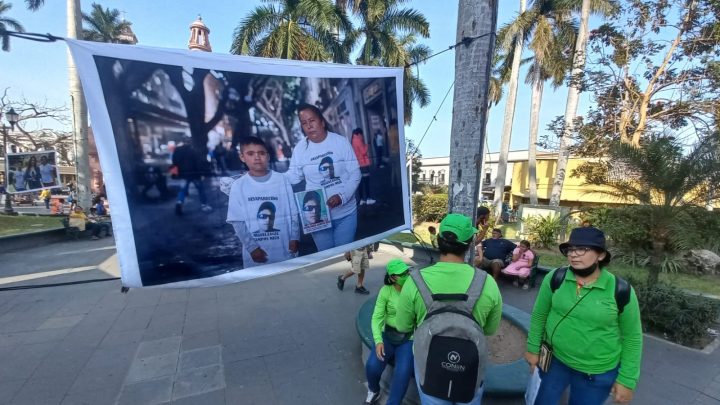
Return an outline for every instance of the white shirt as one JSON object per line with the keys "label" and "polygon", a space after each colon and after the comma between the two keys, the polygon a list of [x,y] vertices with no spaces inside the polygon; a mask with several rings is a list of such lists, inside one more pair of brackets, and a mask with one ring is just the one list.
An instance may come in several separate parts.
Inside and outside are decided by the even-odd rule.
{"label": "white shirt", "polygon": [[[306,139],[300,142],[294,147],[289,169],[285,174],[293,185],[306,180],[306,190],[324,188],[328,199],[337,193],[342,199],[341,205],[331,209],[330,214],[331,220],[340,219],[356,212],[355,192],[360,182],[361,175],[357,159],[349,141],[344,137],[332,132],[328,132],[326,139],[319,143],[315,143]],[[326,157],[332,159],[333,177],[329,170],[320,170],[321,162]]]}
{"label": "white shirt", "polygon": [[25,181],[25,171],[21,170],[18,170],[14,172],[15,182],[15,188],[18,189],[24,189],[26,188]]}
{"label": "white shirt", "polygon": [[41,164],[39,167],[41,178],[41,182],[44,183],[51,183],[55,181],[53,177],[53,173],[55,169],[55,166],[51,164],[44,164],[46,165]]}
{"label": "white shirt", "polygon": [[[287,260],[293,257],[288,248],[290,240],[299,240],[299,232],[298,211],[290,183],[282,174],[270,170],[268,178],[255,178],[248,174],[241,177],[231,185],[228,205],[227,222],[232,223],[243,246],[243,262],[245,268]],[[272,203],[275,208],[274,221],[258,218],[260,206],[266,202]],[[253,261],[250,253],[258,247],[267,253],[267,262],[259,263]],[[272,225],[270,229],[266,227]]]}

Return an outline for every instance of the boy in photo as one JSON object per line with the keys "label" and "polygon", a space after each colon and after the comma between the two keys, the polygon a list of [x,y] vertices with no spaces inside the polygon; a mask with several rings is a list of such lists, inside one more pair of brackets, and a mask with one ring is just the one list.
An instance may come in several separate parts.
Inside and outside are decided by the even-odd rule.
{"label": "boy in photo", "polygon": [[287,260],[296,256],[299,246],[299,227],[298,212],[290,184],[282,174],[269,169],[269,151],[265,143],[257,137],[244,137],[240,143],[240,158],[249,168],[248,173],[233,183],[230,190],[227,220],[234,227],[236,234],[242,243],[244,268]]}

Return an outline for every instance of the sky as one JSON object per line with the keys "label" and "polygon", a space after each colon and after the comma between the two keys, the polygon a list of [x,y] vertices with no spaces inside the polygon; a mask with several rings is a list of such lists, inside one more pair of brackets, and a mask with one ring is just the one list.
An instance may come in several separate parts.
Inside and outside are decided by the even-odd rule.
{"label": "sky", "polygon": [[[186,49],[189,36],[189,26],[200,14],[210,30],[210,41],[214,52],[229,53],[233,32],[239,23],[260,1],[241,1],[219,0],[204,2],[181,0],[99,0],[102,6],[121,10],[132,24],[140,45]],[[64,42],[41,43],[13,38],[10,52],[0,52],[0,95],[7,87],[10,99],[24,98],[54,106],[70,104],[67,75],[67,52]],[[448,156],[452,117],[452,91],[441,107],[442,99],[450,87],[454,77],[454,51],[448,51],[419,65],[419,74],[430,90],[431,103],[424,108],[415,107],[412,125],[405,127],[405,135],[418,143],[426,131],[428,131],[420,146],[423,157]],[[455,43],[457,16],[457,3],[432,0],[417,0],[405,3],[405,7],[412,7],[424,14],[430,25],[430,38],[420,40],[432,49],[433,53],[441,51]],[[21,22],[27,32],[48,33],[58,36],[66,36],[65,0],[50,0],[37,12],[27,11],[22,0],[12,0],[13,8],[6,15]],[[511,146],[511,150],[527,149],[528,139],[531,89],[524,81],[526,71],[521,71]],[[540,120],[540,136],[547,132],[547,124],[555,117],[564,114],[567,87],[552,90],[546,85]],[[490,110],[487,135],[490,153],[499,150],[505,99]],[[499,5],[498,27],[512,20],[518,13],[518,2],[503,0]],[[590,102],[590,94],[582,94],[578,113],[583,114]],[[82,0],[83,12],[89,12],[91,2]],[[437,112],[437,119],[433,122],[433,116]],[[591,18],[590,30],[594,24]]]}

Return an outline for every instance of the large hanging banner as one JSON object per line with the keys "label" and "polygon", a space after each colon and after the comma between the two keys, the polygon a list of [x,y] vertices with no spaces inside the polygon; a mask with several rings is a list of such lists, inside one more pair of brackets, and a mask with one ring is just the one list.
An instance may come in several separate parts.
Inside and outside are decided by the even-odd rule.
{"label": "large hanging banner", "polygon": [[79,71],[86,98],[110,204],[123,285],[130,287],[152,286],[183,287],[221,285],[276,274],[296,269],[365,245],[411,227],[403,129],[402,69],[354,66],[235,56],[191,51],[108,44],[69,40],[68,44]]}

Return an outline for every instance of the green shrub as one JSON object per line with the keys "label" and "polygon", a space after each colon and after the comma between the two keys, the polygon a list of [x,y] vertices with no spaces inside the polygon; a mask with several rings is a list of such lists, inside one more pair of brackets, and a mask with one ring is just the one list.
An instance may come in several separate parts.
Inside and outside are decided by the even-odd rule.
{"label": "green shrub", "polygon": [[534,215],[524,219],[524,231],[526,239],[532,243],[535,247],[542,248],[547,248],[554,247],[558,242],[558,237],[560,232],[564,226],[560,215]]}
{"label": "green shrub", "polygon": [[416,220],[419,221],[439,222],[447,213],[448,207],[448,198],[447,194],[429,194],[427,195],[419,195],[413,196],[413,212]]}
{"label": "green shrub", "polygon": [[643,329],[663,334],[670,340],[685,345],[691,344],[707,334],[707,330],[718,317],[718,304],[714,301],[704,297],[691,295],[673,286],[662,283],[651,286],[637,280],[631,280],[639,300]]}

